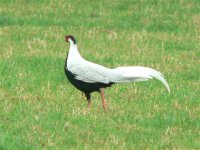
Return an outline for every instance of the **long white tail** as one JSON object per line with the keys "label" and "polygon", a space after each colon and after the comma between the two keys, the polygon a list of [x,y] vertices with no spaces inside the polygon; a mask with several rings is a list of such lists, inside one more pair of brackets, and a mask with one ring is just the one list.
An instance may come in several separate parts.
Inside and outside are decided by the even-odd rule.
{"label": "long white tail", "polygon": [[150,68],[138,66],[135,66],[131,67],[119,67],[111,70],[116,74],[117,74],[116,78],[111,78],[114,80],[112,81],[117,83],[122,82],[135,82],[144,81],[155,78],[159,80],[164,84],[168,91],[169,93],[170,91],[170,90],[169,86],[167,82],[163,76],[160,72]]}

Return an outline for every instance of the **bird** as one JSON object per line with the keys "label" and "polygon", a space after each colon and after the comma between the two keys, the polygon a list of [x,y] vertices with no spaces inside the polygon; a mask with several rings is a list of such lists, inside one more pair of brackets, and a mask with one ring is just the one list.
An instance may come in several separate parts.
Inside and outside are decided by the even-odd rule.
{"label": "bird", "polygon": [[105,88],[110,87],[114,84],[118,83],[133,82],[146,81],[150,79],[156,78],[156,79],[161,81],[167,89],[170,94],[170,88],[168,84],[163,75],[158,71],[151,68],[140,66],[129,66],[113,68],[111,69],[95,63],[85,60],[80,54],[77,47],[77,42],[73,35],[66,35],[65,37],[65,41],[70,45],[65,62],[64,68],[65,74],[71,84],[79,90],[83,92],[87,100],[89,109],[91,106],[91,93],[95,92],[99,92],[101,96],[102,104],[104,110],[106,110],[107,109],[105,96],[104,91]]}

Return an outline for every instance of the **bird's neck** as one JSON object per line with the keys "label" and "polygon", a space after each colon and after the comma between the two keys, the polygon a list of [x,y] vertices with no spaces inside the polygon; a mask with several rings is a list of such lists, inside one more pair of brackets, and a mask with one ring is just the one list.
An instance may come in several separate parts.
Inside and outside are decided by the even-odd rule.
{"label": "bird's neck", "polygon": [[75,64],[79,62],[83,59],[79,53],[77,47],[77,45],[75,44],[70,44],[70,46],[67,58],[67,66],[70,65]]}

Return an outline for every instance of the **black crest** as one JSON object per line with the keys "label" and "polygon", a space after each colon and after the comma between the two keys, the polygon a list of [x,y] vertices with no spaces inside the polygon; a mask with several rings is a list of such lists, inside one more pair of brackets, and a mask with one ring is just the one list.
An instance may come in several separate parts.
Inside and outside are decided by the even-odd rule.
{"label": "black crest", "polygon": [[71,35],[66,35],[65,38],[67,42],[69,38],[73,41],[74,44],[76,44],[76,42],[75,38]]}

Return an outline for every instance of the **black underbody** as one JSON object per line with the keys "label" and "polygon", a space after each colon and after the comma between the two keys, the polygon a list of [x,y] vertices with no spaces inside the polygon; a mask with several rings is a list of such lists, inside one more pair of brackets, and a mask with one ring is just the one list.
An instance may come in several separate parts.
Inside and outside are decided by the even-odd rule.
{"label": "black underbody", "polygon": [[99,92],[99,89],[102,88],[111,87],[112,84],[115,84],[111,82],[107,84],[98,82],[94,83],[89,83],[79,80],[78,81],[75,77],[76,75],[69,71],[67,67],[67,59],[65,63],[65,69],[64,67],[65,73],[68,79],[76,88],[85,93],[86,97],[90,97],[90,93],[91,93],[95,91]]}

